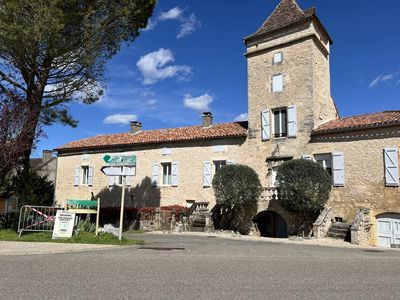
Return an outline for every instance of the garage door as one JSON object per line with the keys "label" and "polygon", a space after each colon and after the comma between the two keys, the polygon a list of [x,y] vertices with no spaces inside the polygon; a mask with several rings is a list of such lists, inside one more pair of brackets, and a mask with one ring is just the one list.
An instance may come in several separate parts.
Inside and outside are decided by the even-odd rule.
{"label": "garage door", "polygon": [[400,214],[396,215],[389,215],[382,217],[378,218],[377,222],[378,226],[378,231],[379,247],[391,247],[391,245],[400,245]]}

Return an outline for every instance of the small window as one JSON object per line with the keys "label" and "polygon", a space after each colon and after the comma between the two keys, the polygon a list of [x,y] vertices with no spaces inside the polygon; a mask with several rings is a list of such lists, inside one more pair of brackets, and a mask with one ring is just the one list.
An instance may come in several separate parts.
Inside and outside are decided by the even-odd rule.
{"label": "small window", "polygon": [[319,155],[315,155],[315,161],[321,165],[328,173],[331,177],[333,173],[332,162],[332,155],[330,154],[321,154]]}
{"label": "small window", "polygon": [[82,166],[82,185],[88,185],[89,181],[89,166]]}
{"label": "small window", "polygon": [[280,75],[276,75],[272,77],[272,92],[282,92],[283,90],[283,76],[281,73]]}
{"label": "small window", "polygon": [[285,108],[283,109],[278,109],[273,111],[273,116],[274,120],[273,125],[274,123],[274,137],[277,138],[282,137],[286,137],[287,135],[287,109]]}
{"label": "small window", "polygon": [[218,161],[214,161],[215,170],[215,174],[222,168],[227,165],[227,164],[226,160],[222,160]]}
{"label": "small window", "polygon": [[170,163],[162,163],[163,175],[163,185],[171,185],[171,176],[172,164]]}
{"label": "small window", "polygon": [[282,64],[283,60],[283,55],[280,51],[280,53],[275,53],[273,56],[273,65],[277,65]]}
{"label": "small window", "polygon": [[10,213],[15,212],[17,211],[18,203],[18,197],[14,196],[10,197],[7,201],[7,212]]}

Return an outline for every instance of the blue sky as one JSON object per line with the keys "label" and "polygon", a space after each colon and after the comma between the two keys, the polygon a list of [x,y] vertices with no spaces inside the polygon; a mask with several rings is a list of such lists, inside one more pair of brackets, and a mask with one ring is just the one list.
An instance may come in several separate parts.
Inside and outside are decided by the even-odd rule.
{"label": "blue sky", "polygon": [[[214,0],[160,0],[151,20],[151,26],[141,34],[133,44],[126,46],[109,62],[104,97],[94,105],[73,104],[70,111],[79,122],[78,128],[73,128],[56,125],[46,128],[47,138],[42,138],[32,156],[40,156],[43,149],[53,149],[70,141],[101,134],[125,132],[129,130],[129,120],[137,117],[145,130],[152,129],[196,125],[200,123],[201,111],[208,109],[213,112],[215,122],[231,122],[247,112],[247,68],[242,38],[256,31],[280,1],[276,0],[258,0],[236,1]],[[318,15],[333,39],[331,67],[332,95],[342,116],[347,116],[400,108],[400,4],[398,0],[365,1],[361,0],[344,1],[308,0],[297,0],[302,9],[316,6]]]}

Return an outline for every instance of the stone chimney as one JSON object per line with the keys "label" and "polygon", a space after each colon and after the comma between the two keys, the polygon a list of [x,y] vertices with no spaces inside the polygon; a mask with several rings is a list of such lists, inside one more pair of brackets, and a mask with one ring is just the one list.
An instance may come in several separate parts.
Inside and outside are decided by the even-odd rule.
{"label": "stone chimney", "polygon": [[130,132],[131,134],[135,134],[141,131],[142,131],[142,123],[138,121],[132,121],[130,125]]}
{"label": "stone chimney", "polygon": [[211,112],[204,112],[202,116],[202,127],[211,127],[213,122],[213,117]]}
{"label": "stone chimney", "polygon": [[52,155],[53,151],[51,150],[43,150],[42,157],[42,162],[46,162],[52,159]]}

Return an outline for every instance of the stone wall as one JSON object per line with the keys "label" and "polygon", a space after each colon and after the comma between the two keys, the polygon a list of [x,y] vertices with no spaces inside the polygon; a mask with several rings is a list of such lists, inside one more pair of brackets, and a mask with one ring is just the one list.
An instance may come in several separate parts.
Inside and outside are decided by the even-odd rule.
{"label": "stone wall", "polygon": [[[186,200],[194,200],[198,202],[206,202],[215,203],[212,188],[203,188],[203,170],[205,161],[228,160],[239,162],[242,156],[243,138],[229,140],[209,141],[204,141],[188,143],[155,145],[130,148],[118,154],[124,155],[133,154],[137,155],[137,173],[132,182],[132,186],[126,191],[125,202],[127,207],[133,207],[137,208],[176,205],[186,206]],[[107,165],[103,160],[104,155],[111,153],[105,150],[95,153],[78,153],[71,155],[62,155],[58,157],[58,170],[56,186],[56,201],[60,206],[68,199],[91,199],[91,193],[100,198],[104,207],[119,207],[120,203],[121,187],[117,186],[109,187],[108,178],[101,172],[101,168]],[[162,186],[162,169],[160,165],[159,170],[159,187],[153,187],[151,181],[153,163],[161,164],[163,162],[178,162],[178,187]],[[74,186],[74,179],[75,167],[87,166],[94,167],[93,186],[82,185]],[[225,145],[225,153],[214,153],[213,145]],[[171,155],[162,155],[161,151],[165,146],[171,149]]]}

